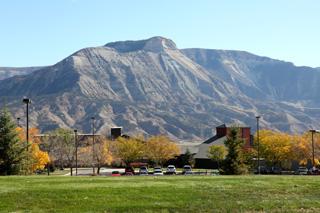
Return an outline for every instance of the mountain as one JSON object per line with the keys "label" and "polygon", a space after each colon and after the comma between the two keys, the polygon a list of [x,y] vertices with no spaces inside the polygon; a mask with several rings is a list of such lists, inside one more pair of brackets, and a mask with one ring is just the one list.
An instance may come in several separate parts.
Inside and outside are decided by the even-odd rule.
{"label": "mountain", "polygon": [[43,68],[44,67],[21,67],[17,68],[13,67],[0,67],[0,80],[1,80],[12,77],[13,76],[22,75],[26,75],[31,73],[36,70]]}
{"label": "mountain", "polygon": [[294,132],[307,130],[310,126],[319,127],[318,120],[320,116],[318,94],[320,74],[318,70],[307,67],[297,67],[290,63],[254,55],[246,52],[236,51],[198,49],[178,49],[176,45],[172,40],[161,37],[154,37],[146,40],[113,42],[102,46],[82,49],[54,65],[42,68],[24,76],[16,76],[0,81],[0,98],[5,99],[16,117],[23,117],[24,107],[20,100],[26,95],[34,101],[31,105],[31,121],[33,126],[38,126],[44,131],[59,127],[77,128],[85,132],[90,131],[90,117],[95,116],[97,120],[97,125],[100,133],[108,133],[111,126],[123,126],[125,134],[141,133],[146,134],[166,134],[177,139],[185,140],[202,139],[212,135],[215,126],[224,123],[238,123],[244,125],[255,126],[255,115],[262,114],[261,123],[263,127]]}
{"label": "mountain", "polygon": [[218,76],[225,81],[229,83],[234,84],[245,94],[250,97],[255,99],[262,100],[270,99],[270,100],[295,102],[296,101],[309,101],[311,100],[319,103],[320,94],[318,93],[318,89],[320,89],[320,73],[313,68],[307,67],[297,67],[290,63],[272,59],[265,57],[260,57],[246,52],[240,51],[208,50],[202,49],[186,49],[182,52],[195,62],[201,65],[213,74]]}

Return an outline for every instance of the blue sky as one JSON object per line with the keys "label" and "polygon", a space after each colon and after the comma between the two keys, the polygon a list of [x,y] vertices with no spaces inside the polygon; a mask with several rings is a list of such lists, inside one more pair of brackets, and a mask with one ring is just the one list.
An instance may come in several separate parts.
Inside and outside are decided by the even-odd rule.
{"label": "blue sky", "polygon": [[99,46],[112,41],[143,39],[158,35],[173,39],[179,48],[198,47],[203,48],[245,50],[256,54],[292,62],[298,65],[320,67],[320,0],[241,0],[163,0],[159,1],[147,0],[52,0],[0,0],[0,66],[25,66],[50,65],[55,63],[83,47]]}

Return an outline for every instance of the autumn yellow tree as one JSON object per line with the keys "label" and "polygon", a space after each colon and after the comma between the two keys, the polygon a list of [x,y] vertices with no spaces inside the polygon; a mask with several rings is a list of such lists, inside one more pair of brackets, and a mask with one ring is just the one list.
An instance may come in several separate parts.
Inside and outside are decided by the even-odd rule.
{"label": "autumn yellow tree", "polygon": [[146,144],[146,157],[147,157],[154,162],[159,165],[163,165],[164,162],[176,156],[180,155],[180,150],[177,144],[173,142],[170,138],[169,138],[165,136],[162,135],[158,136],[154,136],[149,138]]}
{"label": "autumn yellow tree", "polygon": [[286,133],[281,132],[277,132],[269,130],[260,130],[260,157],[264,158],[268,162],[273,166],[277,165],[290,167],[291,161],[295,158],[294,155],[292,147],[293,147],[294,143],[294,138],[293,136]]}
{"label": "autumn yellow tree", "polygon": [[[45,167],[50,161],[50,159],[48,153],[41,150],[40,150],[39,146],[40,142],[38,138],[34,136],[39,135],[39,130],[36,128],[30,128],[29,131],[29,145],[28,143],[29,151],[26,157],[28,159],[24,159],[28,162],[25,163],[28,168],[27,169],[28,172],[33,172],[38,169],[42,171]],[[26,134],[23,128],[17,126],[16,131],[18,132],[21,143],[25,143],[26,141]]]}
{"label": "autumn yellow tree", "polygon": [[[295,159],[296,160],[302,165],[306,165],[309,159],[312,163],[312,142],[311,133],[308,131],[301,135],[295,135],[294,138],[294,143],[293,147],[292,147]],[[318,134],[314,134],[314,144],[315,164],[319,166],[320,152],[320,135]]]}
{"label": "autumn yellow tree", "polygon": [[115,156],[121,159],[128,167],[130,163],[143,158],[145,151],[145,143],[143,138],[139,137],[133,137],[127,138],[119,137],[114,143],[114,147],[113,145]]}
{"label": "autumn yellow tree", "polygon": [[113,158],[111,150],[111,144],[114,141],[110,141],[103,137],[97,137],[95,141],[95,143],[93,147],[92,146],[92,142],[91,138],[88,138],[87,142],[88,146],[82,147],[79,150],[79,158],[81,163],[86,166],[92,166],[97,167],[97,174],[100,174],[100,170],[103,165],[108,165],[112,163]]}
{"label": "autumn yellow tree", "polygon": [[[282,132],[278,132],[270,130],[260,130],[260,156],[264,158],[272,165],[278,164],[280,165],[289,167],[293,160],[298,161],[302,165],[307,165],[308,160],[312,161],[312,144],[311,133],[308,131],[301,135],[297,134],[290,134]],[[320,152],[320,135],[315,133],[314,137],[315,159],[315,164],[319,166]],[[255,136],[255,147],[257,148],[256,138]]]}

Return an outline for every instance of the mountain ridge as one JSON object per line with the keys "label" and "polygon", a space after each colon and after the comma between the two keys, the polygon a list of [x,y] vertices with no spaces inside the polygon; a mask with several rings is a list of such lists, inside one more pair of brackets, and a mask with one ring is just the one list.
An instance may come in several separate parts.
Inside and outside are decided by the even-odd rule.
{"label": "mountain ridge", "polygon": [[123,126],[125,132],[132,134],[141,133],[148,135],[155,134],[167,134],[171,137],[182,140],[203,139],[212,135],[214,131],[214,127],[222,123],[238,123],[242,125],[255,126],[255,115],[262,114],[261,125],[272,129],[295,132],[308,129],[310,125],[317,127],[317,120],[320,116],[320,111],[310,109],[319,106],[317,91],[320,80],[320,73],[315,69],[307,67],[297,67],[290,63],[259,56],[243,51],[213,50],[196,48],[178,49],[172,40],[161,37],[154,37],[146,40],[112,42],[102,46],[81,49],[55,64],[35,71],[28,75],[12,77],[8,79],[0,81],[0,98],[6,97],[11,110],[15,116],[22,117],[23,111],[20,98],[27,96],[35,100],[31,107],[32,124],[39,127],[44,131],[58,127],[75,128],[90,132],[90,116],[97,116],[97,126],[100,133],[108,133],[111,126]]}

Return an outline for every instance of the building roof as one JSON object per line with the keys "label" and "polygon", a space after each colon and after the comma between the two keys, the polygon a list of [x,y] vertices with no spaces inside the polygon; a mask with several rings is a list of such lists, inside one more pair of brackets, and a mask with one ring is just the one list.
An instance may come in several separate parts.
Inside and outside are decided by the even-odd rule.
{"label": "building roof", "polygon": [[203,143],[207,144],[210,144],[220,138],[216,135],[212,137],[203,142]]}
{"label": "building roof", "polygon": [[180,148],[180,153],[182,154],[186,153],[187,150],[193,154],[197,153],[199,149],[199,145],[202,143],[188,142],[180,142],[182,143],[177,143],[177,144]]}
{"label": "building roof", "polygon": [[199,145],[199,148],[197,153],[194,157],[194,158],[203,159],[208,159],[208,148],[213,145],[224,145],[224,143],[227,138],[226,136],[221,137],[219,138],[215,136],[214,136],[203,143]]}

